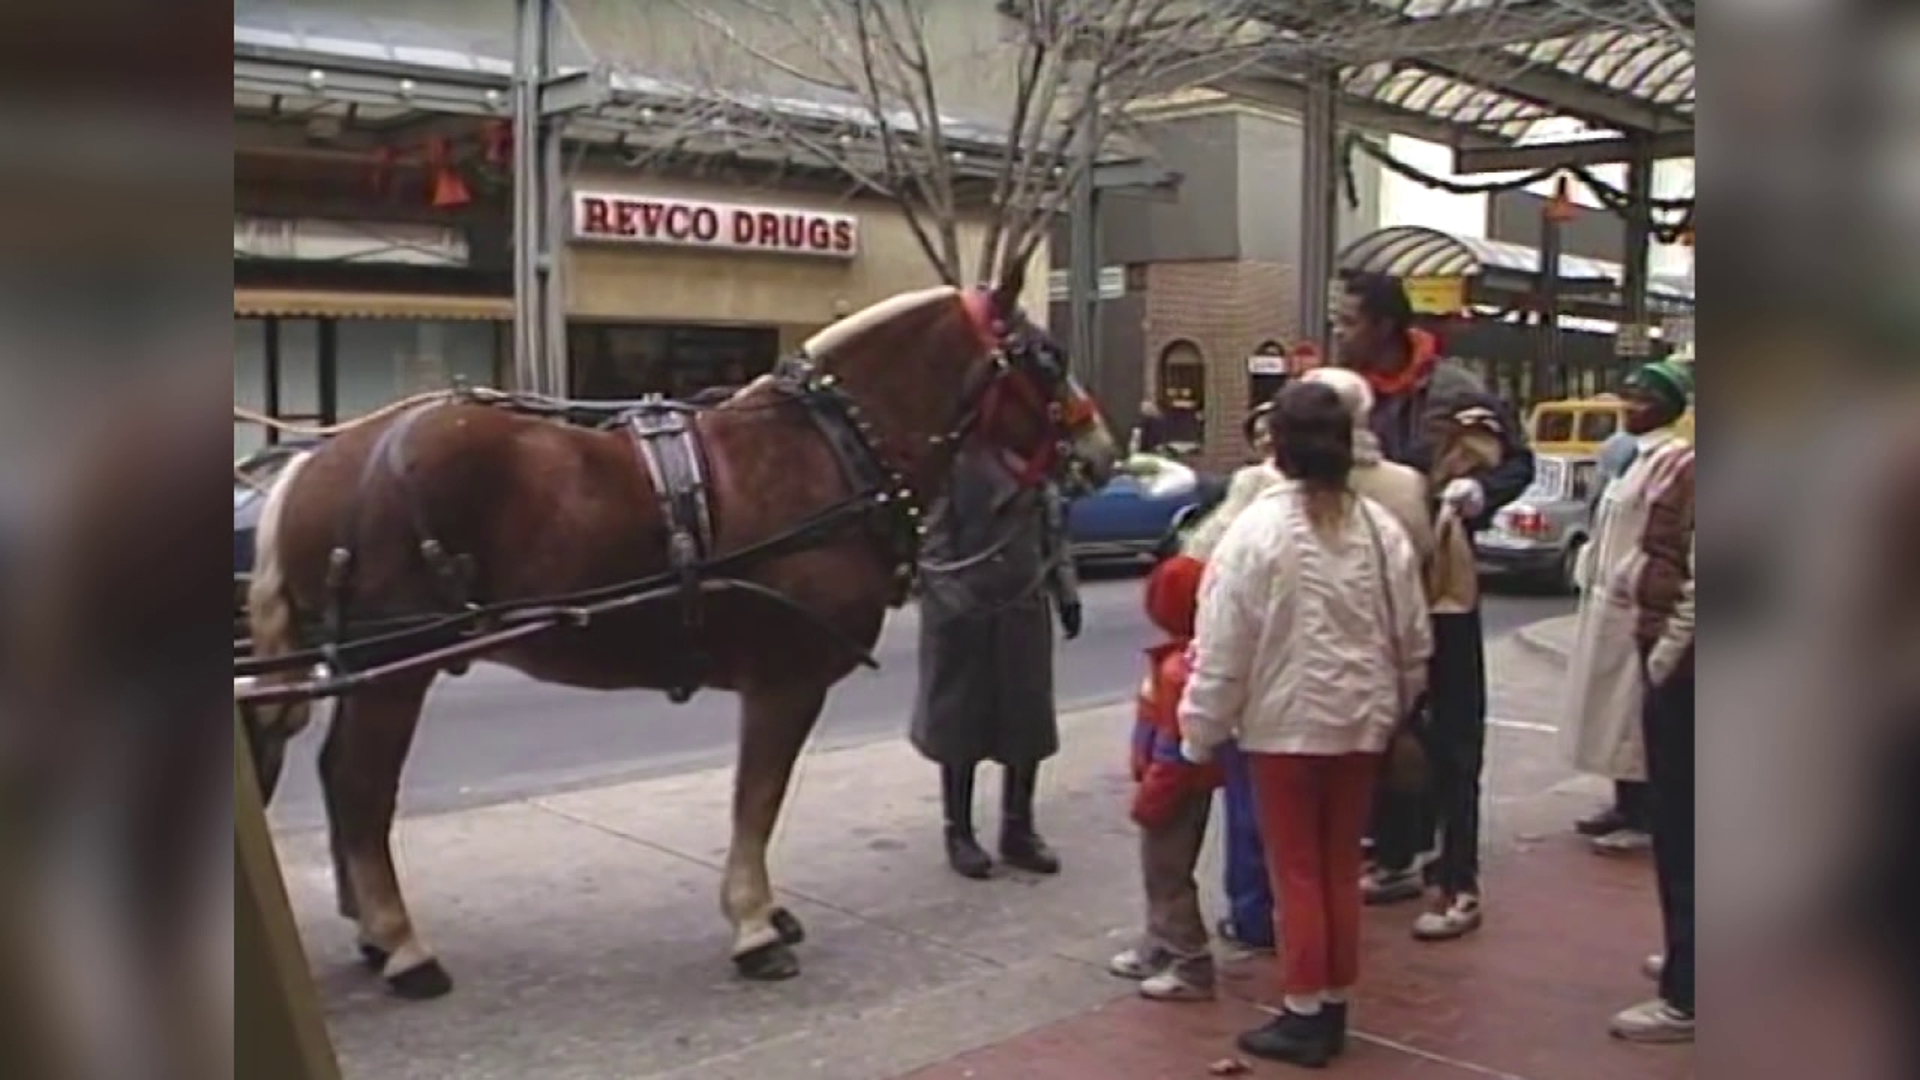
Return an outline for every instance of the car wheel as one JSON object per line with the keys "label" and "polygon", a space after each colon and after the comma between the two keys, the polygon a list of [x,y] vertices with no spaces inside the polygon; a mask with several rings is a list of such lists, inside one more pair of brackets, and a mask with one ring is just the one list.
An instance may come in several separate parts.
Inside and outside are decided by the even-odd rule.
{"label": "car wheel", "polygon": [[1565,594],[1577,594],[1579,590],[1577,582],[1576,568],[1586,542],[1585,538],[1575,537],[1567,546],[1561,557],[1554,584],[1558,590]]}

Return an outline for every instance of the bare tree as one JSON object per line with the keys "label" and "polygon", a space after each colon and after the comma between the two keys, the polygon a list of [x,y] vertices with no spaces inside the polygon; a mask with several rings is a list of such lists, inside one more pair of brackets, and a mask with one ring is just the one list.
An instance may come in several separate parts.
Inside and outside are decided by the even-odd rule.
{"label": "bare tree", "polygon": [[[1129,105],[1219,76],[1264,57],[1268,33],[1253,2],[1178,0],[1005,0],[997,6],[998,32],[982,47],[977,22],[970,40],[953,23],[956,7],[929,0],[675,0],[680,9],[697,20],[709,45],[674,131],[693,132],[738,152],[844,175],[855,189],[898,204],[925,256],[945,281],[992,280],[1032,258],[1083,172],[1097,156],[1129,142]],[[975,250],[966,250],[960,225],[974,208],[992,207]],[[998,97],[997,115],[960,116],[950,101]],[[983,83],[1005,93],[980,94]]]}

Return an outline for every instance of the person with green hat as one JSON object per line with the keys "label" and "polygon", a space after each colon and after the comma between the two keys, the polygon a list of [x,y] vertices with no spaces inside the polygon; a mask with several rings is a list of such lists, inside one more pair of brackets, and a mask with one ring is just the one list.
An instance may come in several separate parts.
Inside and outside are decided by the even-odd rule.
{"label": "person with green hat", "polygon": [[1636,440],[1632,462],[1603,494],[1576,574],[1582,593],[1568,675],[1565,730],[1574,768],[1621,782],[1649,784],[1643,843],[1653,846],[1666,943],[1659,963],[1661,997],[1615,1016],[1612,1027],[1615,1036],[1636,1041],[1690,1041],[1693,1033],[1693,741],[1692,702],[1694,449],[1673,427],[1690,403],[1694,383],[1690,367],[1659,360],[1637,368],[1624,382],[1625,428]]}

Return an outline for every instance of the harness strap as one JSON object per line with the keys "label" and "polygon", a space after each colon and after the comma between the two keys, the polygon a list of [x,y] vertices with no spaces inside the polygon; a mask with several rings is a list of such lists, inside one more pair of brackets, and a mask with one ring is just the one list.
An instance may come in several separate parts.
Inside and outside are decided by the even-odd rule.
{"label": "harness strap", "polygon": [[668,690],[669,699],[677,704],[689,700],[702,680],[707,660],[696,642],[704,621],[699,571],[714,546],[714,532],[703,447],[697,429],[683,410],[652,401],[635,408],[623,419],[653,488],[667,529],[667,551],[670,569],[677,579],[690,666],[685,679]]}

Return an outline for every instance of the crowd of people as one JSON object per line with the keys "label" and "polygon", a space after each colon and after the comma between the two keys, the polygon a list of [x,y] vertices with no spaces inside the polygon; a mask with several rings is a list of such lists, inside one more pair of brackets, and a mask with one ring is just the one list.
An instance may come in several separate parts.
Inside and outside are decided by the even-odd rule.
{"label": "crowd of people", "polygon": [[[1392,278],[1355,274],[1344,283],[1338,316],[1338,365],[1302,373],[1254,412],[1245,431],[1254,459],[1147,578],[1146,611],[1165,639],[1150,651],[1132,747],[1146,919],[1142,937],[1108,965],[1155,1001],[1206,1001],[1215,995],[1213,939],[1276,953],[1283,1007],[1273,1021],[1238,1038],[1246,1054],[1308,1066],[1325,1066],[1345,1051],[1349,1002],[1359,979],[1362,905],[1427,900],[1411,931],[1421,942],[1457,938],[1479,929],[1485,916],[1478,863],[1488,696],[1472,536],[1532,483],[1534,460],[1515,412],[1417,327],[1404,289]],[[1613,1018],[1615,1035],[1645,1042],[1692,1038],[1692,453],[1670,428],[1692,396],[1689,368],[1658,362],[1635,371],[1624,392],[1632,446],[1599,501],[1581,572],[1584,592],[1568,704],[1575,764],[1618,781],[1616,804],[1577,828],[1596,837],[1641,830],[1654,850],[1666,941],[1648,969],[1660,979],[1660,996]],[[1051,689],[1051,622],[1076,635],[1080,608],[1061,550],[1057,497],[1012,485],[1000,469],[962,458],[949,502],[930,524],[915,745],[940,767],[948,863],[964,877],[987,877],[993,862],[973,834],[973,775],[979,763],[996,760],[1006,771],[999,857],[1012,866],[1053,874],[1061,861],[1035,830],[1032,795],[1040,763],[1058,747]],[[1224,789],[1227,913],[1210,928],[1203,915],[1195,872],[1219,789]]]}

